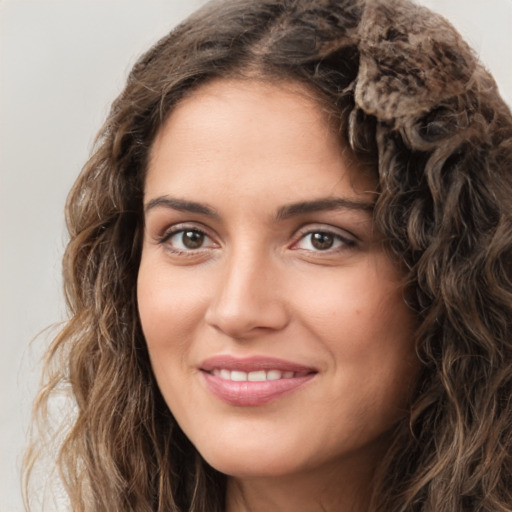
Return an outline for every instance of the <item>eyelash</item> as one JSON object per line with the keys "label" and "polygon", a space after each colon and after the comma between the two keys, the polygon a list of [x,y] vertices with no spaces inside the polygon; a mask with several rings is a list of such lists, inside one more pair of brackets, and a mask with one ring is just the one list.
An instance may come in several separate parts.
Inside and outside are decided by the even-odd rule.
{"label": "eyelash", "polygon": [[[356,240],[348,236],[344,236],[333,229],[322,228],[320,227],[316,229],[309,228],[299,232],[293,243],[290,247],[292,250],[303,251],[309,253],[326,254],[326,255],[335,253],[355,247],[357,244]],[[205,231],[194,226],[178,225],[165,232],[163,236],[159,238],[159,243],[166,246],[168,250],[175,254],[183,256],[191,256],[196,255],[202,251],[218,246]],[[187,232],[203,237],[201,241],[201,245],[196,248],[177,247],[170,242],[173,237],[181,234],[182,237]],[[327,243],[331,242],[331,246],[321,249],[314,246],[313,235],[321,235],[315,240],[319,243],[325,242],[325,237],[327,237]],[[309,238],[309,248],[299,247],[300,244]],[[204,246],[204,241],[210,240],[209,246]],[[183,245],[183,238],[181,238],[181,245]],[[324,237],[324,241],[319,237]]]}

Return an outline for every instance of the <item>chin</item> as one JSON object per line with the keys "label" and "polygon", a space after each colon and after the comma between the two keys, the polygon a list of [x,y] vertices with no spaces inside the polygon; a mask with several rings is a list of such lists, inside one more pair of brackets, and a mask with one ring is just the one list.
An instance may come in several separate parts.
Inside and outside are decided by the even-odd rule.
{"label": "chin", "polygon": [[203,449],[196,447],[206,462],[218,471],[229,476],[240,478],[274,477],[283,476],[297,471],[306,462],[297,459],[298,449],[293,450],[295,457],[282,449],[278,451],[274,446],[266,446],[262,443],[247,444],[237,443],[226,443],[218,442],[213,446],[209,446]]}
{"label": "chin", "polygon": [[277,477],[288,475],[297,470],[296,466],[291,466],[290,464],[272,457],[260,457],[256,459],[238,455],[233,457],[223,456],[215,456],[204,458],[212,467],[223,474],[237,478],[254,478]]}

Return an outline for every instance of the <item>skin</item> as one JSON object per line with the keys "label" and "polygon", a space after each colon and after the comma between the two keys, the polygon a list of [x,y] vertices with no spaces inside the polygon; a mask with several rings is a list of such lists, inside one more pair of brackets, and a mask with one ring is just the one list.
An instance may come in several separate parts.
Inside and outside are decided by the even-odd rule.
{"label": "skin", "polygon": [[[155,376],[165,399],[180,426],[205,459],[215,468],[228,475],[227,511],[269,511],[364,510],[373,469],[387,447],[392,426],[404,415],[418,366],[414,348],[414,316],[404,304],[397,265],[390,258],[373,226],[371,206],[375,198],[375,182],[360,170],[339,143],[317,101],[299,85],[287,83],[272,84],[255,81],[217,80],[198,89],[177,106],[159,133],[153,147],[145,185],[146,225],[138,282],[139,312]],[[224,402],[210,392],[200,368],[203,360],[216,355],[276,357],[316,369],[314,377],[288,394],[259,406],[236,406]],[[326,205],[308,210],[285,208],[292,203],[309,202],[327,198],[343,199],[350,207]],[[332,247],[314,245],[313,233],[331,233]],[[187,247],[183,229],[196,235],[197,248]],[[173,199],[197,203],[204,209],[177,202]]]}

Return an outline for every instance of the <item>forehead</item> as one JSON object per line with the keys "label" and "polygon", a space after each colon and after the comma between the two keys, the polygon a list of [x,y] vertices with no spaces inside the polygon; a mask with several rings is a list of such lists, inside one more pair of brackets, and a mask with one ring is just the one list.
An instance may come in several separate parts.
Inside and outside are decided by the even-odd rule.
{"label": "forehead", "polygon": [[[322,104],[305,86],[292,82],[271,83],[253,80],[216,80],[198,88],[177,105],[159,132],[152,147],[146,182],[146,193],[158,188],[166,181],[174,187],[193,186],[195,191],[221,183],[243,182],[244,186],[260,190],[271,187],[278,180],[282,186],[287,180],[290,189],[308,191],[313,183],[329,188],[333,186],[342,178],[348,176],[357,190],[376,190],[374,181],[361,171],[360,166],[332,126]],[[328,190],[323,190],[322,195],[331,195]]]}
{"label": "forehead", "polygon": [[[237,138],[233,142],[233,146],[242,142],[260,143],[261,149],[268,148],[271,141],[266,136],[271,131],[276,135],[284,136],[283,128],[296,140],[300,138],[302,143],[307,143],[310,138],[313,128],[318,135],[327,136],[330,129],[329,119],[317,97],[308,89],[300,84],[290,81],[268,82],[257,80],[218,79],[208,82],[194,90],[177,104],[158,133],[152,148],[151,156],[162,149],[161,145],[169,143],[169,132],[173,131],[173,138],[180,138],[180,143],[197,139],[201,133],[209,131],[209,137],[202,140],[202,147],[206,149],[209,141],[214,146],[217,137],[223,134],[222,129],[228,129],[237,134]],[[250,126],[264,127],[266,132],[256,131],[251,133],[246,129]],[[290,131],[291,124],[287,121],[293,119],[294,131]],[[228,151],[232,146],[224,144],[223,151]]]}

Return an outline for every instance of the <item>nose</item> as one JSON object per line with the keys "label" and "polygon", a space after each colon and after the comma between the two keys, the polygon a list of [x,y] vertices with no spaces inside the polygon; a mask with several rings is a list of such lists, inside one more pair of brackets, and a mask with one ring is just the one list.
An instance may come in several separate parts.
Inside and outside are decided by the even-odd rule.
{"label": "nose", "polygon": [[285,297],[285,292],[281,284],[280,273],[276,265],[272,264],[270,257],[262,255],[259,257],[246,251],[228,259],[224,264],[224,271],[220,273],[213,296],[205,315],[206,322],[229,337],[239,339],[247,339],[268,332],[277,331],[284,328],[289,321]]}

